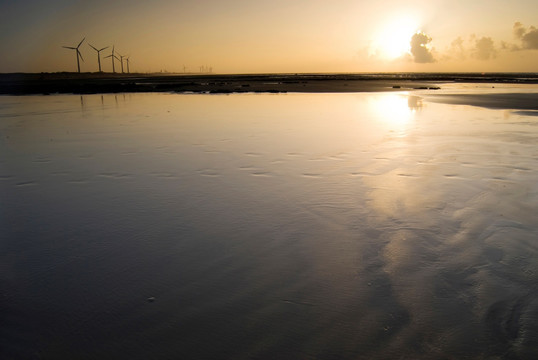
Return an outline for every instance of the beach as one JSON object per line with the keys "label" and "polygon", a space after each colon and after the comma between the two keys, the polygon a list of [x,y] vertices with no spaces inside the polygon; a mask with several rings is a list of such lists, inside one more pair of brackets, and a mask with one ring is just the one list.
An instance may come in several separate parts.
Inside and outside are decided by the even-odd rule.
{"label": "beach", "polygon": [[0,355],[4,358],[73,359],[301,359],[443,359],[529,359],[537,356],[538,318],[537,258],[538,170],[537,85],[523,77],[470,80],[461,74],[450,77],[346,76],[214,76],[75,80],[61,88],[61,80],[5,80],[0,98],[0,208],[2,233],[0,244]]}
{"label": "beach", "polygon": [[248,92],[269,93],[283,93],[290,92],[309,93],[395,91],[408,90],[439,89],[441,84],[449,83],[502,84],[538,84],[538,75],[523,73],[386,73],[344,74],[165,74],[79,73],[46,73],[34,74],[16,73],[14,74],[0,74],[0,94],[13,95],[68,93],[83,94],[141,92],[216,93],[244,93]]}
{"label": "beach", "polygon": [[[41,74],[0,74],[0,94],[7,95],[93,94],[162,92],[212,94],[263,93],[340,93],[418,91],[428,90],[432,93],[443,88],[456,89],[456,92],[427,97],[427,100],[453,104],[472,105],[501,109],[538,110],[538,99],[534,90],[538,80],[538,75],[521,73],[395,73],[365,74],[264,74],[242,75],[186,74],[133,74],[87,73],[83,74],[71,73],[43,73]],[[482,90],[482,93],[460,92],[461,88],[473,88]],[[504,94],[498,91],[490,92],[495,87],[508,90]],[[521,89],[525,92],[514,93],[513,88]]]}

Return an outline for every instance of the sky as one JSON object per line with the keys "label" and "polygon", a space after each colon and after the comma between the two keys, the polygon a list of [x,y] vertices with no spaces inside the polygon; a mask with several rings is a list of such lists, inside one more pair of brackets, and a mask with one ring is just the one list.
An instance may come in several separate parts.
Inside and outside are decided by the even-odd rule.
{"label": "sky", "polygon": [[[110,55],[113,45],[117,54],[129,56],[130,72],[197,72],[210,69],[216,73],[315,73],[332,72],[538,72],[538,0],[378,0],[152,0],[85,0],[1,0],[0,5],[0,73],[77,71],[76,52],[61,46],[75,47],[85,38],[79,49],[84,61],[80,64],[82,72],[98,72],[97,52],[88,45],[98,48],[109,47],[101,52],[101,58]],[[102,60],[102,71],[111,72],[111,57]],[[116,61],[116,70],[121,71],[120,62]]]}

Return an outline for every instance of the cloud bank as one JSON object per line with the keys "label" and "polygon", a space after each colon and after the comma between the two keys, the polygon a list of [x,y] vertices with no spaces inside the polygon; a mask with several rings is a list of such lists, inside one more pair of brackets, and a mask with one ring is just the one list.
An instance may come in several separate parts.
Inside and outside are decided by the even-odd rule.
{"label": "cloud bank", "polygon": [[[482,61],[486,61],[496,59],[499,55],[501,58],[510,52],[528,50],[538,50],[538,28],[534,26],[525,27],[521,22],[515,22],[513,26],[513,35],[521,42],[518,43],[495,40],[491,37],[487,36],[478,37],[473,34],[469,36],[465,39],[460,36],[453,40],[450,45],[442,53],[438,54],[440,61],[464,61],[470,58]],[[418,37],[418,34],[411,40],[412,52],[416,62],[428,62],[418,60],[427,60],[432,58],[424,54],[424,44],[428,44],[432,39],[424,34]]]}
{"label": "cloud bank", "polygon": [[[373,51],[370,45],[364,48],[357,58],[367,59],[371,62],[376,61],[376,66],[383,64],[390,66],[407,66],[411,63],[418,64],[426,64],[437,63],[436,68],[465,70],[476,69],[498,71],[509,67],[514,68],[515,64],[526,71],[536,71],[536,50],[538,50],[538,26],[526,26],[520,22],[514,22],[512,32],[508,26],[505,33],[505,40],[482,34],[478,35],[472,34],[458,36],[450,42],[442,50],[435,46],[435,38],[424,32],[418,32],[409,37],[409,51],[394,59],[388,60],[377,51]],[[416,70],[416,66],[407,68]],[[507,40],[512,36],[512,41]]]}

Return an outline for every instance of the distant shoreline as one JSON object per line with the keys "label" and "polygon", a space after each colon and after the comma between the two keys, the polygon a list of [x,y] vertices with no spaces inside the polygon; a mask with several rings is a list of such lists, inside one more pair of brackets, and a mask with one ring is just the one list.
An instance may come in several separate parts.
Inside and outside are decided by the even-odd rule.
{"label": "distant shoreline", "polygon": [[248,92],[271,93],[299,92],[306,93],[331,92],[360,92],[437,89],[444,83],[464,82],[473,83],[497,83],[538,84],[538,73],[398,73],[344,74],[238,74],[234,75],[210,74],[160,74],[62,73],[14,73],[10,74],[0,74],[0,95],[24,95],[65,93],[80,94],[135,92],[221,93],[243,93]]}

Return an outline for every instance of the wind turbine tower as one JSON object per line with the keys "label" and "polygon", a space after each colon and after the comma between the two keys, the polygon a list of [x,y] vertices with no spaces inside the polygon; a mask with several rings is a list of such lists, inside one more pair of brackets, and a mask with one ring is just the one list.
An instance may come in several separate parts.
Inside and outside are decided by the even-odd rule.
{"label": "wind turbine tower", "polygon": [[100,56],[100,52],[108,48],[108,46],[100,49],[95,48],[95,47],[90,44],[88,45],[93,48],[97,53],[98,60],[99,72],[102,72],[101,67]]}
{"label": "wind turbine tower", "polygon": [[127,67],[127,71],[128,75],[130,73],[129,62],[130,57],[127,57],[126,60]]}
{"label": "wind turbine tower", "polygon": [[62,46],[64,47],[62,48],[72,49],[76,51],[77,65],[78,73],[80,73],[80,60],[81,58],[83,62],[84,61],[82,56],[79,50],[79,48],[85,39],[84,37],[79,44],[75,47]]}
{"label": "wind turbine tower", "polygon": [[118,59],[116,55],[115,57],[114,51],[114,47],[113,45],[112,52],[112,53],[104,58],[109,58],[110,56],[112,63],[113,74],[114,72],[115,74],[115,64],[114,59]]}
{"label": "wind turbine tower", "polygon": [[124,73],[123,63],[123,59],[125,56],[118,53],[118,54],[120,57],[121,68],[121,72]]}

